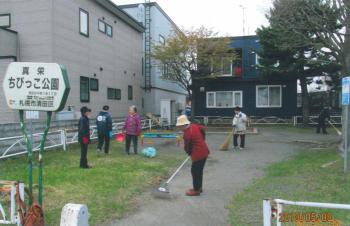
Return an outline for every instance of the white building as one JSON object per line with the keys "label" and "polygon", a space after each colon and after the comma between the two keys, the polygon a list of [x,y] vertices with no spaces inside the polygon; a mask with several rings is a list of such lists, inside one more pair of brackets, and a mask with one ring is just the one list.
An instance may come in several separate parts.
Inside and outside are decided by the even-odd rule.
{"label": "white building", "polygon": [[144,92],[143,101],[144,112],[149,112],[164,116],[164,112],[165,107],[161,107],[161,103],[165,103],[169,100],[171,104],[172,118],[173,120],[178,111],[184,109],[186,98],[186,92],[177,84],[173,82],[165,80],[161,78],[163,71],[167,69],[149,55],[152,50],[152,44],[165,43],[168,37],[172,35],[174,30],[180,30],[172,20],[156,2],[150,2],[152,3],[147,3],[124,5],[118,5],[120,7],[141,23],[143,24],[146,29],[143,40],[144,46],[144,86],[143,84]]}

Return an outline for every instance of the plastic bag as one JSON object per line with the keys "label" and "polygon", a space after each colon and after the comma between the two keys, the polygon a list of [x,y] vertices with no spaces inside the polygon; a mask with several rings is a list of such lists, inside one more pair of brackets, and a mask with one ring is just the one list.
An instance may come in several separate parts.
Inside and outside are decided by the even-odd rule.
{"label": "plastic bag", "polygon": [[120,134],[116,134],[116,138],[115,138],[117,142],[120,142],[121,143],[125,141],[125,134],[123,133],[118,133]]}
{"label": "plastic bag", "polygon": [[157,150],[153,147],[146,147],[148,148],[144,148],[142,151],[142,154],[147,157],[152,158],[156,156],[157,154]]}

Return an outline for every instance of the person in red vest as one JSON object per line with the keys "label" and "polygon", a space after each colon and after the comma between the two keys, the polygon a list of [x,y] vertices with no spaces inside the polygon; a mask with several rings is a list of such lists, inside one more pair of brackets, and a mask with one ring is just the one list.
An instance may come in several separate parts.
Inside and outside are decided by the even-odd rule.
{"label": "person in red vest", "polygon": [[177,122],[176,126],[179,127],[183,131],[184,147],[186,153],[191,156],[192,163],[191,170],[192,177],[193,181],[193,188],[192,188],[185,192],[187,196],[199,196],[203,191],[202,187],[203,175],[203,171],[207,158],[209,154],[209,149],[205,141],[205,129],[203,126],[196,124],[191,124],[186,115],[182,115],[177,118]]}

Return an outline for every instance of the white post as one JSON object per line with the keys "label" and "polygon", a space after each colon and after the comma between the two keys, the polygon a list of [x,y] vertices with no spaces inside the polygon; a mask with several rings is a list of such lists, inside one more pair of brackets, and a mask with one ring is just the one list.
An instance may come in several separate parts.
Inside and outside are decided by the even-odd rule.
{"label": "white post", "polygon": [[151,132],[152,129],[152,119],[149,119],[149,128]]}
{"label": "white post", "polygon": [[280,215],[283,211],[283,205],[279,203],[277,203],[277,214],[276,212],[277,216],[276,215],[277,219],[277,224],[275,225],[279,226],[282,226],[282,222],[280,220]]}
{"label": "white post", "polygon": [[[24,183],[19,183],[19,186],[20,198],[23,202],[25,201],[24,198],[25,198],[24,189],[25,185],[24,187]],[[19,213],[17,213],[17,219],[16,217],[17,225],[20,226],[21,226],[20,217],[19,218]]]}
{"label": "white post", "polygon": [[293,125],[296,126],[296,116],[293,116]]}
{"label": "white post", "polygon": [[63,150],[66,151],[66,134],[64,129],[60,131],[61,141],[62,147],[63,145]]}
{"label": "white post", "polygon": [[264,200],[263,201],[263,222],[264,222],[263,226],[271,226],[271,209],[270,200],[266,199]]}
{"label": "white post", "polygon": [[15,185],[11,185],[11,199],[10,216],[10,221],[13,223],[17,222],[16,221],[15,215],[16,211],[16,187]]}

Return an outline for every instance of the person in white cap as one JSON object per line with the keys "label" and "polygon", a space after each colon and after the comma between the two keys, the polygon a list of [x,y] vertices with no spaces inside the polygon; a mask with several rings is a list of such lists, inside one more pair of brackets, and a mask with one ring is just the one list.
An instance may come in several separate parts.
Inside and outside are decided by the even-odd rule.
{"label": "person in white cap", "polygon": [[240,107],[237,106],[234,111],[235,111],[235,115],[233,119],[233,126],[235,129],[233,137],[234,143],[234,149],[238,148],[238,137],[240,137],[240,144],[239,149],[244,149],[245,145],[245,137],[246,131],[247,115],[242,112],[241,111]]}
{"label": "person in white cap", "polygon": [[186,191],[186,195],[191,196],[198,196],[203,191],[202,187],[203,175],[203,171],[205,164],[207,158],[209,154],[209,149],[205,141],[205,129],[203,126],[196,124],[191,124],[186,115],[182,115],[177,118],[177,122],[176,126],[179,127],[183,131],[184,147],[186,153],[191,156],[192,164],[191,168],[191,172],[193,180],[193,188]]}

